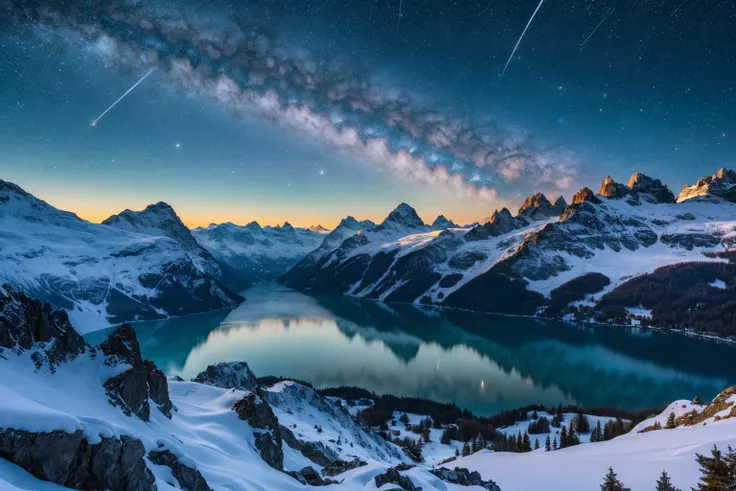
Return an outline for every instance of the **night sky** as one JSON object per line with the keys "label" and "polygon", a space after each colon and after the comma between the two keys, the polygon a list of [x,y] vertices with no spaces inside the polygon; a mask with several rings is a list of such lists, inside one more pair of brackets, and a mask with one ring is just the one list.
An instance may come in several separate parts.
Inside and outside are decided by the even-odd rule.
{"label": "night sky", "polygon": [[[584,184],[596,188],[606,174],[624,182],[636,170],[660,178],[674,190],[724,166],[733,169],[736,150],[736,4],[728,0],[542,0],[429,1],[411,0],[148,1],[142,2],[0,0],[0,179],[12,181],[54,205],[96,222],[125,208],[140,209],[153,202],[168,201],[190,227],[219,221],[334,225],[346,214],[380,220],[402,200],[411,204],[427,222],[442,213],[460,223],[483,218],[502,205],[517,207],[525,196],[537,191],[569,197]],[[155,70],[93,126],[101,113],[155,66]],[[510,55],[536,8],[540,7],[511,60]]]}

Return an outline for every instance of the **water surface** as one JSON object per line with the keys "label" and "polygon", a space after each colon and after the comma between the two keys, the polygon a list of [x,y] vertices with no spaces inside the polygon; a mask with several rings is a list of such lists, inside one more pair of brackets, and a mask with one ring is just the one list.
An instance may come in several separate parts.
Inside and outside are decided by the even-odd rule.
{"label": "water surface", "polygon": [[[190,379],[211,364],[221,361],[246,361],[257,375],[276,375],[306,380],[317,387],[352,385],[383,393],[453,402],[482,415],[533,403],[551,404],[566,403],[633,408],[658,406],[676,399],[698,396],[707,400],[736,381],[735,348],[731,345],[648,330],[607,327],[580,327],[561,322],[435,309],[429,310],[410,305],[389,305],[368,300],[334,296],[312,297],[272,283],[261,283],[242,293],[248,300],[233,310],[135,324],[144,357],[152,360],[168,374]],[[94,343],[103,340],[110,331],[88,334],[87,340]]]}

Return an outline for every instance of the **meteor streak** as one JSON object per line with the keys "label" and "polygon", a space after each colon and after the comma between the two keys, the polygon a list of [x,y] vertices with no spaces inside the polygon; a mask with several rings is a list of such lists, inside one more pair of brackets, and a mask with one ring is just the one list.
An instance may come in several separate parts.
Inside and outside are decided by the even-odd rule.
{"label": "meteor streak", "polygon": [[545,0],[540,0],[539,4],[533,13],[517,42],[502,72],[501,77],[502,78],[521,42],[530,25],[538,12],[544,1]]}
{"label": "meteor streak", "polygon": [[613,12],[615,8],[615,7],[608,12],[599,23],[587,37],[581,45],[581,49],[595,33],[599,28],[605,21]]}
{"label": "meteor streak", "polygon": [[96,126],[100,119],[103,117],[116,105],[142,82],[156,69],[158,65],[156,65],[152,68],[140,79],[131,87],[118,99],[111,105],[101,114],[96,119],[92,121],[92,126]]}

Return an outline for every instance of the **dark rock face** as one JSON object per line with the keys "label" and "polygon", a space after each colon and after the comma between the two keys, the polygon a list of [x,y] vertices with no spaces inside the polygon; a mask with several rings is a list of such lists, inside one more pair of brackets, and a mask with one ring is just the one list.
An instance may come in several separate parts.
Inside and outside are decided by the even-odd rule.
{"label": "dark rock face", "polygon": [[480,474],[476,471],[471,472],[465,468],[460,468],[456,467],[453,471],[445,468],[433,469],[430,472],[442,480],[449,483],[465,486],[479,486],[489,491],[501,491],[499,486],[494,481],[483,481]]}
{"label": "dark rock face", "polygon": [[518,216],[527,218],[534,221],[541,220],[545,220],[553,216],[557,216],[564,211],[564,206],[562,207],[562,211],[558,211],[559,206],[553,206],[543,193],[537,193],[527,198],[518,211]]}
{"label": "dark rock face", "polygon": [[699,233],[683,234],[679,233],[673,234],[664,234],[661,238],[662,243],[672,246],[676,246],[691,250],[695,247],[713,247],[718,246],[721,242],[721,238],[718,236]]}
{"label": "dark rock face", "polygon": [[554,212],[553,216],[558,216],[562,214],[565,210],[567,207],[567,203],[563,196],[561,196],[554,202],[553,207]]}
{"label": "dark rock face", "polygon": [[453,221],[448,219],[442,215],[439,215],[434,221],[431,226],[432,229],[437,230],[443,230],[449,228],[457,228],[458,226]]}
{"label": "dark rock face", "polygon": [[198,374],[193,380],[195,382],[210,385],[216,387],[228,389],[234,388],[240,390],[255,391],[258,386],[257,378],[256,377],[245,362],[222,362],[207,367],[204,371]]}
{"label": "dark rock face", "polygon": [[381,488],[384,484],[393,484],[397,485],[402,489],[409,491],[421,491],[421,488],[415,486],[411,479],[406,476],[401,475],[396,468],[389,468],[384,474],[380,474],[375,477],[375,483],[377,488]]}
{"label": "dark rock face", "polygon": [[602,183],[599,189],[598,194],[610,199],[620,199],[624,198],[630,194],[630,189],[626,186],[622,184],[615,182],[611,176],[607,176]]}
{"label": "dark rock face", "polygon": [[314,486],[325,486],[333,484],[338,484],[338,482],[330,479],[323,479],[317,471],[312,466],[308,466],[297,472],[293,471],[287,471],[286,473],[293,477],[301,483],[305,485]]}
{"label": "dark rock face", "polygon": [[387,228],[396,226],[408,228],[410,229],[424,227],[424,223],[418,215],[415,209],[405,203],[401,203],[397,208],[393,210],[381,224],[378,228]]}
{"label": "dark rock face", "polygon": [[110,365],[121,364],[128,364],[130,368],[118,375],[107,380],[104,385],[111,404],[120,408],[128,416],[135,415],[144,421],[150,421],[150,412],[149,397],[155,402],[163,414],[170,418],[173,405],[170,400],[168,389],[168,384],[164,375],[152,362],[144,362],[141,357],[139,344],[134,330],[130,325],[124,324],[110,335],[99,347],[108,358],[105,362]]}
{"label": "dark rock face", "polygon": [[92,445],[84,438],[80,430],[73,433],[55,431],[48,433],[35,433],[13,430],[0,430],[0,457],[5,459],[21,467],[39,479],[74,489],[85,490],[108,489],[114,491],[152,491],[156,489],[153,476],[143,460],[145,449],[139,440],[125,436],[120,439],[104,438],[98,443]]}
{"label": "dark rock face", "polygon": [[574,195],[572,205],[581,204],[586,201],[589,201],[595,204],[602,202],[598,199],[590,188],[584,187]]}
{"label": "dark rock face", "polygon": [[299,440],[290,429],[284,426],[280,426],[281,435],[284,442],[291,448],[299,451],[307,458],[313,462],[323,467],[331,466],[339,461],[338,454],[332,449],[328,447],[321,442],[305,441]]}
{"label": "dark rock face", "polygon": [[353,469],[367,465],[367,463],[357,458],[356,458],[351,461],[347,462],[339,460],[332,463],[323,467],[322,472],[323,475],[333,477]]}
{"label": "dark rock face", "polygon": [[654,203],[675,203],[675,198],[673,193],[658,179],[654,179],[641,173],[635,173],[630,179],[628,185],[632,192],[636,194],[638,198]]}
{"label": "dark rock face", "polygon": [[199,471],[183,464],[179,461],[178,457],[168,450],[155,450],[148,453],[148,457],[153,464],[166,466],[170,468],[174,476],[183,490],[188,491],[212,491],[208,484]]}
{"label": "dark rock face", "polygon": [[282,437],[278,420],[268,403],[254,394],[250,393],[234,403],[233,409],[238,415],[241,420],[247,421],[254,430],[254,435],[256,439],[256,446],[263,460],[275,469],[283,470],[283,460]]}
{"label": "dark rock face", "polygon": [[[466,241],[470,241],[483,240],[505,234],[528,225],[528,221],[524,218],[513,217],[507,208],[495,211],[488,221],[482,225],[474,226],[464,237]],[[536,216],[537,212],[533,210],[528,213]]]}
{"label": "dark rock face", "polygon": [[43,343],[41,352],[36,359],[37,363],[42,363],[44,358],[52,367],[61,362],[75,357],[90,349],[79,334],[72,327],[65,312],[53,310],[50,305],[30,298],[6,284],[0,290],[0,351],[4,348],[20,351],[30,350],[36,343]]}

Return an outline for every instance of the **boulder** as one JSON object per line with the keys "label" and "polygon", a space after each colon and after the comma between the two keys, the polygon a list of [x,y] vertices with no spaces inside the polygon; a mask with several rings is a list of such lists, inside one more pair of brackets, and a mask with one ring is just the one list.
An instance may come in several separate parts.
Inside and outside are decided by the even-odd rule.
{"label": "boulder", "polygon": [[325,486],[339,483],[330,479],[323,479],[313,467],[308,466],[297,472],[293,471],[286,471],[286,473],[290,475],[303,484],[311,486]]}
{"label": "boulder", "polygon": [[255,391],[258,386],[257,378],[256,377],[245,362],[222,362],[207,367],[204,371],[198,374],[193,380],[194,382],[201,383],[221,388],[229,389],[233,388],[241,390],[251,391]]}
{"label": "boulder", "polygon": [[356,457],[352,460],[348,462],[340,460],[334,462],[330,464],[325,466],[322,470],[322,475],[333,477],[353,469],[367,465],[366,461],[363,461]]}
{"label": "boulder", "polygon": [[323,467],[332,465],[339,459],[338,454],[332,449],[328,447],[322,442],[306,441],[299,440],[290,429],[284,426],[280,426],[281,435],[284,442],[286,442],[291,448],[299,451],[307,458],[313,462]]}
{"label": "boulder", "polygon": [[430,472],[445,482],[463,486],[478,486],[490,491],[500,491],[500,487],[493,481],[484,481],[481,476],[477,471],[470,472],[467,468],[461,468],[455,467],[453,471],[445,468],[433,469]]}
{"label": "boulder", "polygon": [[153,464],[166,466],[170,468],[174,476],[183,490],[188,491],[212,491],[208,484],[199,471],[181,463],[177,456],[168,450],[156,450],[149,452],[148,458]]}
{"label": "boulder", "polygon": [[380,488],[388,483],[397,485],[402,489],[409,491],[421,491],[420,487],[415,486],[409,477],[401,475],[396,468],[389,468],[385,473],[375,476],[375,483],[377,488]]}

